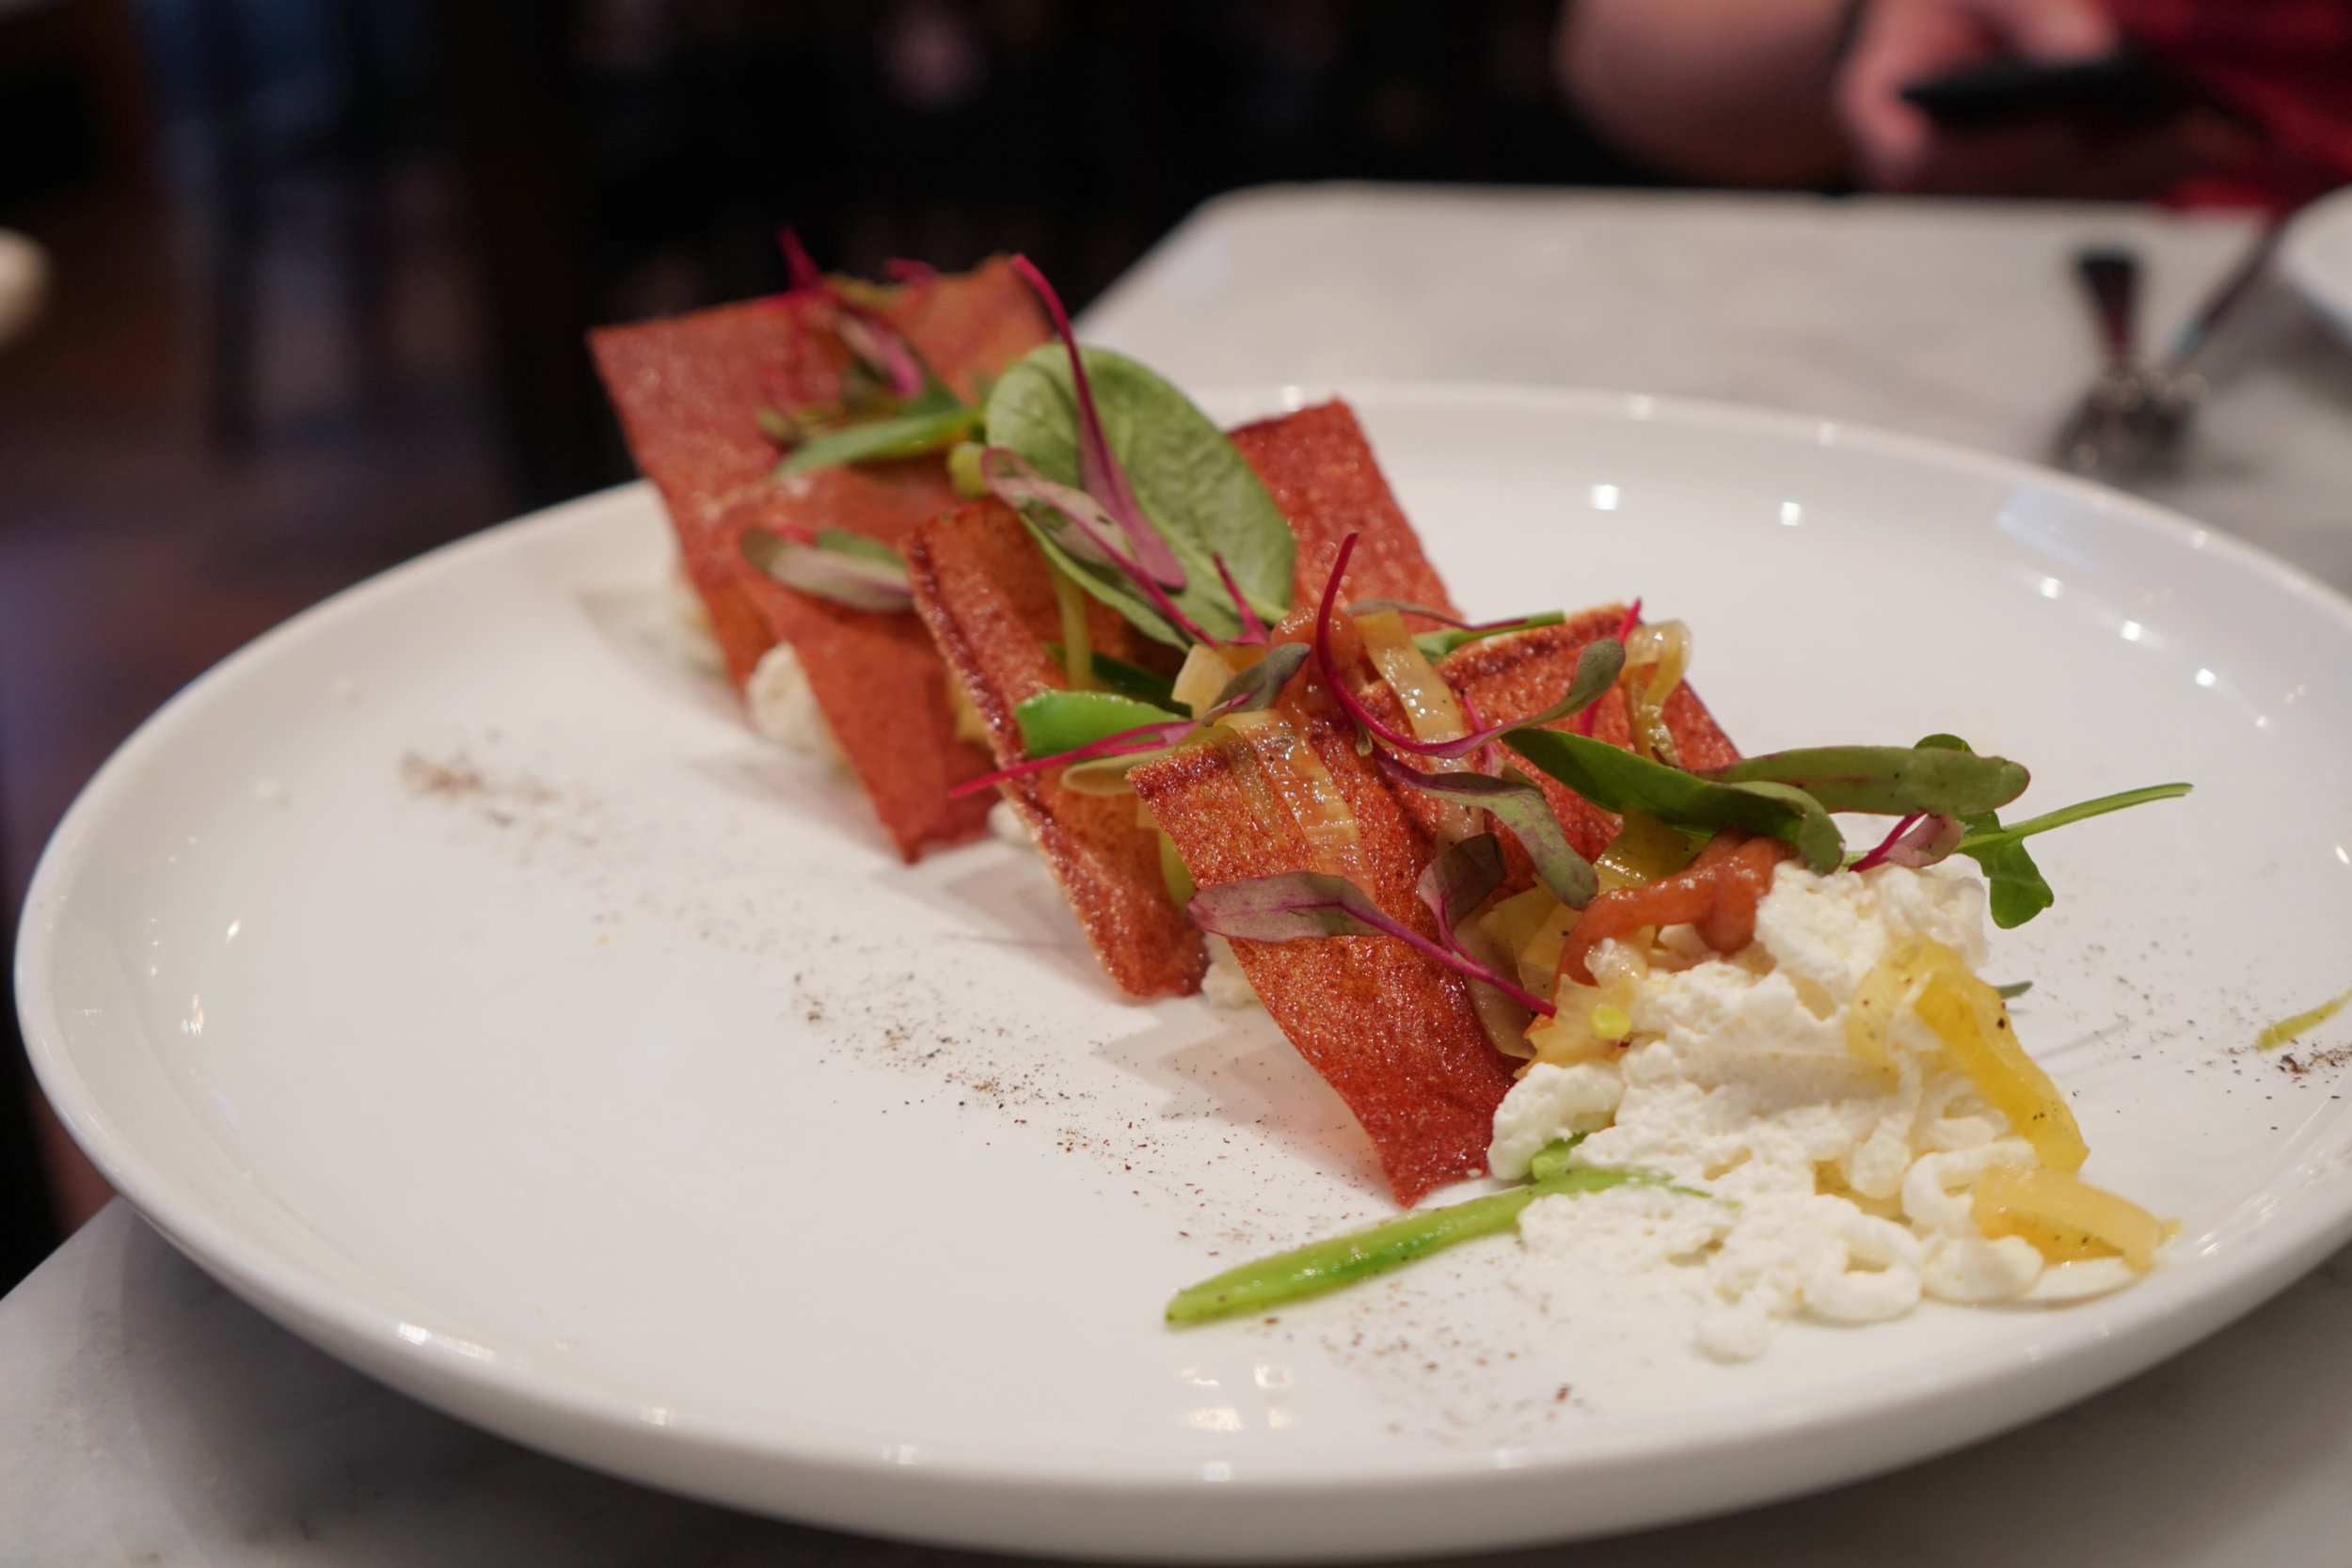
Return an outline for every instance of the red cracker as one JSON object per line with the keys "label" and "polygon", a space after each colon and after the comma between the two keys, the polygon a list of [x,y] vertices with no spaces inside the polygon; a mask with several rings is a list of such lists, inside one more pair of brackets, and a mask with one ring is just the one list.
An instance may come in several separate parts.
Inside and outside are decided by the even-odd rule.
{"label": "red cracker", "polygon": [[[1484,1172],[1495,1109],[1510,1088],[1516,1065],[1490,1045],[1462,978],[1390,936],[1351,936],[1273,943],[1234,940],[1233,949],[1269,1014],[1306,1060],[1336,1089],[1370,1136],[1397,1200],[1408,1206],[1446,1181]],[[1358,883],[1390,916],[1436,941],[1435,920],[1414,892],[1418,875],[1436,854],[1433,841],[1369,759],[1357,752],[1354,723],[1318,719],[1300,729],[1357,820],[1358,844],[1338,864],[1327,863],[1273,791],[1251,787],[1250,777],[1290,766],[1273,750],[1279,726],[1255,727],[1241,736],[1190,747],[1136,768],[1130,776],[1202,888],[1289,871],[1337,870]]]}
{"label": "red cracker", "polygon": [[[1038,691],[1066,687],[1066,675],[1039,645],[1061,637],[1048,568],[1009,508],[987,501],[920,529],[906,548],[917,603],[938,646],[991,735],[998,767],[1012,767],[1026,756],[1012,709]],[[1199,934],[1167,895],[1154,831],[1137,826],[1133,800],[1082,796],[1062,788],[1056,769],[1008,782],[1003,793],[1030,830],[1107,974],[1132,995],[1185,994],[1197,990],[1206,963]],[[1351,531],[1363,534],[1350,580],[1360,596],[1395,596],[1451,610],[1444,590],[1384,482],[1351,410],[1336,402],[1234,431],[1235,446],[1264,483],[1298,538],[1293,603],[1312,604],[1341,542]],[[1094,646],[1116,657],[1173,669],[1173,651],[1149,642],[1105,608],[1089,601]]]}
{"label": "red cracker", "polygon": [[[955,737],[943,665],[914,617],[853,610],[781,586],[741,559],[739,535],[753,524],[796,537],[839,527],[898,546],[917,525],[958,504],[940,457],[837,468],[771,482],[779,453],[755,422],[760,407],[836,399],[850,356],[833,325],[834,306],[805,293],[751,302],[592,333],[591,345],[638,464],[664,497],[686,564],[739,689],[770,647],[784,640],[798,652],[818,705],[903,857],[971,838],[984,830],[986,799],[950,799],[947,790],[988,768],[980,750]],[[1033,296],[1005,262],[993,260],[970,274],[909,283],[884,311],[942,378],[965,395],[1046,337]]]}
{"label": "red cracker", "polygon": [[[1233,948],[1259,996],[1295,1047],[1342,1096],[1372,1139],[1399,1202],[1409,1205],[1444,1181],[1484,1172],[1494,1116],[1518,1065],[1492,1049],[1460,975],[1391,937],[1343,937],[1274,943],[1234,941]],[[1319,719],[1302,732],[1357,819],[1359,842],[1349,865],[1320,862],[1278,791],[1250,787],[1247,777],[1286,766],[1268,747],[1266,730],[1192,748],[1136,768],[1130,777],[1203,888],[1256,877],[1309,870],[1339,871],[1354,879],[1390,915],[1434,941],[1436,923],[1416,894],[1418,877],[1436,856],[1436,798],[1393,784],[1356,751],[1354,724]],[[1489,724],[1541,712],[1567,689],[1581,648],[1619,629],[1624,610],[1609,606],[1554,626],[1469,644],[1438,668]],[[1739,754],[1686,684],[1668,698],[1666,721],[1691,767],[1717,767]],[[1617,819],[1535,773],[1579,849],[1597,856],[1616,832]],[[1629,736],[1621,695],[1605,695],[1595,735],[1625,747]],[[1375,683],[1362,697],[1386,722],[1402,723],[1402,709],[1385,685]],[[1530,867],[1514,843],[1515,884],[1526,885]]]}

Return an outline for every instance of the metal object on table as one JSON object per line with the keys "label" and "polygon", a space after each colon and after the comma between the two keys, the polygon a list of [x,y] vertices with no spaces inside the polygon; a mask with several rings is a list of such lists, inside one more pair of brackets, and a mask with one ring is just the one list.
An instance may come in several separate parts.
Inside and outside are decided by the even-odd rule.
{"label": "metal object on table", "polygon": [[2098,376],[2060,430],[2056,444],[2056,461],[2077,473],[2117,475],[2160,467],[2172,459],[2205,387],[2191,372],[2173,375],[2141,360],[2137,348],[2137,315],[2141,269],[2137,254],[2122,247],[2090,247],[2076,253],[2074,269],[2090,299],[2105,359]]}
{"label": "metal object on table", "polygon": [[2150,365],[2137,356],[2136,323],[2140,267],[2137,254],[2122,247],[2096,246],[2077,251],[2074,265],[2095,313],[2105,361],[2100,374],[2060,429],[2055,444],[2055,460],[2075,472],[2119,478],[2163,470],[2174,466],[2197,411],[2209,390],[2206,381],[2189,366],[2222,320],[2245,295],[2267,263],[2281,229],[2273,222],[2182,328],[2162,365]]}

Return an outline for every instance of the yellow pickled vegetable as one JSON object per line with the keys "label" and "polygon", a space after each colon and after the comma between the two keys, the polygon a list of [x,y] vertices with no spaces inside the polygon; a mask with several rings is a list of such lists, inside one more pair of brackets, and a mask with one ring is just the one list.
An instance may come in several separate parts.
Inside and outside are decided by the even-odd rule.
{"label": "yellow pickled vegetable", "polygon": [[1087,608],[1088,600],[1083,591],[1064,571],[1048,562],[1063,636],[1065,672],[1071,690],[1100,689],[1103,684],[1094,673]]}
{"label": "yellow pickled vegetable", "polygon": [[1622,816],[1620,832],[1596,862],[1601,892],[1644,885],[1686,869],[1701,849],[1704,840],[1696,839],[1642,812],[1629,809]]}
{"label": "yellow pickled vegetable", "polygon": [[1567,936],[1581,912],[1555,901],[1550,911],[1516,951],[1520,971],[1527,978],[1523,983],[1539,992],[1553,985]]}
{"label": "yellow pickled vegetable", "polygon": [[1890,1024],[1919,977],[1920,957],[1915,944],[1907,944],[1888,950],[1865,975],[1846,1006],[1845,1037],[1851,1053],[1881,1072],[1890,1083],[1899,1075],[1887,1042]]}
{"label": "yellow pickled vegetable", "polygon": [[986,725],[958,679],[951,672],[945,673],[946,697],[953,722],[953,733],[958,739],[987,749],[991,746],[992,737]]}
{"label": "yellow pickled vegetable", "polygon": [[2136,1203],[2060,1171],[2026,1166],[1998,1166],[1985,1173],[1977,1182],[1972,1206],[1973,1218],[1987,1237],[2022,1236],[2054,1264],[2119,1254],[2131,1268],[2145,1271],[2153,1265],[2154,1251],[2166,1237],[2168,1227]]}
{"label": "yellow pickled vegetable", "polygon": [[[1562,977],[1553,993],[1555,1017],[1538,1020],[1527,1030],[1527,1038],[1538,1061],[1565,1067],[1579,1061],[1613,1056],[1632,1030],[1630,1007],[1647,966],[1638,961],[1608,970],[1599,985],[1588,986]],[[1635,946],[1645,948],[1656,933],[1646,927],[1633,936]]]}
{"label": "yellow pickled vegetable", "polygon": [[1955,953],[1941,944],[1922,938],[1917,943],[1927,981],[1912,1005],[1989,1102],[2006,1116],[2013,1128],[2032,1147],[2042,1165],[2068,1174],[2079,1169],[2089,1153],[2074,1117],[2052,1080],[2019,1045],[1998,992],[1972,974]]}
{"label": "yellow pickled vegetable", "polygon": [[1412,639],[1397,610],[1384,610],[1354,620],[1368,655],[1402,705],[1414,737],[1424,742],[1452,741],[1470,733],[1457,699]]}
{"label": "yellow pickled vegetable", "polygon": [[1679,621],[1667,621],[1635,628],[1625,641],[1626,659],[1619,682],[1625,694],[1634,751],[1646,757],[1679,768],[1681,760],[1662,715],[1665,704],[1689,669],[1692,642],[1688,626]]}
{"label": "yellow pickled vegetable", "polygon": [[1522,985],[1531,991],[1547,994],[1552,988],[1562,947],[1580,912],[1563,904],[1541,883],[1496,904],[1479,917],[1478,927],[1516,966]]}
{"label": "yellow pickled vegetable", "polygon": [[1356,816],[1328,769],[1304,736],[1274,709],[1231,714],[1223,722],[1248,737],[1245,753],[1263,768],[1235,768],[1245,791],[1269,792],[1280,801],[1316,853],[1315,870],[1343,875],[1354,874],[1361,837]]}
{"label": "yellow pickled vegetable", "polygon": [[1238,671],[1208,644],[1197,643],[1190,648],[1173,684],[1173,701],[1197,717],[1211,706]]}

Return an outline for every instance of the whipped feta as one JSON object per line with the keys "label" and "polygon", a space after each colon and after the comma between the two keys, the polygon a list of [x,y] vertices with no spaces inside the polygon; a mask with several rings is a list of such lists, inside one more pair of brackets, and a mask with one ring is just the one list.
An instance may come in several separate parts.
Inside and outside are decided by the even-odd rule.
{"label": "whipped feta", "polygon": [[1983,885],[1969,870],[1950,865],[1817,876],[1784,863],[1757,911],[1755,942],[1728,958],[1705,952],[1680,928],[1662,932],[1656,959],[1613,942],[1594,954],[1596,974],[1617,983],[1632,1025],[1625,1048],[1603,1058],[1532,1065],[1497,1111],[1489,1164],[1496,1177],[1518,1180],[1546,1144],[1581,1133],[1571,1165],[1642,1172],[1663,1180],[1538,1200],[1521,1215],[1522,1285],[1566,1307],[1595,1276],[1689,1302],[1700,1349],[1730,1360],[1762,1354],[1777,1322],[1797,1315],[1845,1324],[1899,1317],[1925,1296],[1957,1302],[1996,1302],[2025,1294],[2042,1274],[2042,1255],[2021,1238],[1987,1239],[1972,1218],[1969,1186],[1988,1168],[2034,1157],[1916,1015],[1904,1008],[1889,1025],[1887,1069],[1858,1058],[1847,1045],[1845,1011],[1871,969],[1897,944],[1919,936],[1945,944],[1975,970],[1986,959]]}
{"label": "whipped feta", "polygon": [[1209,961],[1202,982],[1202,993],[1213,1006],[1230,1009],[1244,1009],[1263,1005],[1229,941],[1213,933],[1204,933],[1203,939]]}
{"label": "whipped feta", "polygon": [[726,666],[705,607],[689,576],[684,561],[679,559],[663,580],[661,594],[663,609],[662,633],[670,643],[673,655],[690,667],[715,674],[724,674]]}
{"label": "whipped feta", "polygon": [[797,654],[788,643],[779,642],[761,656],[745,688],[744,695],[750,725],[761,736],[796,752],[846,767],[846,760],[818,704]]}

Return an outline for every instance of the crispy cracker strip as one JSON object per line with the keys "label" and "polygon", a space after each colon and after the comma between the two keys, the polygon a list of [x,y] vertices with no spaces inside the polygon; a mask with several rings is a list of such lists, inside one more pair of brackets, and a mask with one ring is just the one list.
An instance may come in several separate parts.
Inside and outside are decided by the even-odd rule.
{"label": "crispy cracker strip", "polygon": [[[946,791],[987,768],[981,752],[955,736],[943,666],[914,618],[855,611],[779,586],[741,560],[739,538],[753,524],[798,537],[839,527],[898,546],[914,527],[958,503],[939,457],[832,469],[770,482],[779,453],[756,425],[757,411],[779,398],[798,403],[836,397],[849,356],[832,326],[832,304],[820,297],[795,294],[593,333],[591,344],[638,463],[664,496],[687,566],[739,688],[778,640],[796,648],[819,707],[904,858],[982,832],[987,801],[950,799]],[[962,394],[1044,338],[1031,295],[1000,261],[960,277],[939,277],[905,286],[887,312],[909,341]]]}
{"label": "crispy cracker strip", "polygon": [[[1587,610],[1562,624],[1468,643],[1438,662],[1437,668],[1447,684],[1471,704],[1486,724],[1502,723],[1538,712],[1559,699],[1571,679],[1578,654],[1589,641],[1616,635],[1624,622],[1624,607],[1613,605]],[[1695,770],[1724,766],[1740,754],[1686,681],[1668,697],[1663,716],[1688,767]],[[1537,770],[1521,768],[1540,784],[1576,848],[1589,859],[1601,853],[1618,831],[1618,820]],[[1628,714],[1621,688],[1610,690],[1597,705],[1593,736],[1623,749],[1631,747]],[[1573,730],[1579,721],[1574,716],[1545,727]],[[1514,883],[1520,886],[1519,863],[1514,855]]]}
{"label": "crispy cracker strip", "polygon": [[[1517,1066],[1492,1051],[1460,977],[1391,938],[1345,937],[1267,944],[1236,941],[1233,947],[1260,997],[1290,1040],[1347,1102],[1373,1139],[1400,1201],[1408,1205],[1441,1181],[1483,1171],[1493,1115]],[[1251,755],[1235,740],[1192,746],[1130,774],[1201,887],[1287,871],[1326,870],[1350,876],[1389,912],[1434,937],[1435,926],[1414,894],[1415,880],[1435,855],[1442,805],[1433,796],[1389,784],[1354,748],[1354,725],[1326,719],[1308,725],[1314,750],[1356,816],[1359,835],[1351,864],[1319,863],[1276,791],[1249,787],[1249,777],[1280,767],[1260,732],[1245,732]],[[1542,711],[1565,690],[1583,645],[1620,629],[1623,610],[1606,606],[1564,624],[1468,645],[1440,663],[1440,670],[1487,723]],[[1668,724],[1695,766],[1715,767],[1738,754],[1687,685],[1667,703]],[[1616,819],[1537,774],[1578,849],[1597,856],[1615,833]],[[1613,744],[1629,743],[1624,703],[1614,690],[1604,698],[1596,734]],[[1380,717],[1401,723],[1402,706],[1382,682],[1359,694]],[[1505,833],[1514,892],[1533,880],[1525,852]]]}
{"label": "crispy cracker strip", "polygon": [[[1463,978],[1391,937],[1352,936],[1274,943],[1234,941],[1233,949],[1268,1011],[1295,1048],[1341,1095],[1371,1138],[1397,1200],[1409,1206],[1438,1184],[1484,1172],[1494,1111],[1511,1085],[1515,1065],[1489,1044]],[[1415,893],[1415,880],[1437,848],[1377,768],[1356,751],[1354,724],[1335,718],[1260,725],[1185,749],[1134,769],[1135,787],[1171,835],[1197,882],[1203,888],[1257,877],[1309,869],[1348,876],[1391,915],[1435,941],[1435,922]],[[1286,803],[1287,746],[1308,745],[1354,816],[1355,841],[1339,851],[1312,843]]]}
{"label": "crispy cracker strip", "polygon": [[[1026,755],[1013,711],[1019,703],[1042,690],[1067,688],[1067,676],[1042,644],[1060,638],[1060,622],[1049,568],[1013,510],[992,499],[937,519],[910,539],[906,553],[918,611],[990,735],[998,767],[1011,767]],[[1156,832],[1138,827],[1134,798],[1084,796],[1063,788],[1055,769],[1011,779],[999,787],[1028,829],[1046,865],[1060,884],[1104,969],[1121,989],[1135,995],[1185,994],[1197,990],[1206,963],[1198,933],[1168,897],[1162,876]],[[1089,635],[1097,650],[1133,662],[1168,664],[1170,652],[1147,642],[1114,611],[1089,598]]]}
{"label": "crispy cracker strip", "polygon": [[[1347,591],[1350,600],[1375,597],[1399,598],[1453,613],[1455,609],[1409,521],[1399,507],[1354,413],[1343,401],[1336,400],[1282,417],[1240,427],[1230,434],[1236,448],[1260,477],[1297,537],[1293,610],[1317,602],[1343,542],[1351,531],[1360,535],[1351,565]],[[1410,616],[1419,630],[1432,624]]]}
{"label": "crispy cracker strip", "polygon": [[[942,519],[917,532],[906,546],[918,609],[991,736],[998,768],[1025,760],[1012,709],[1036,691],[1067,684],[1061,670],[1038,645],[1060,638],[1049,570],[1009,510],[991,502]],[[1155,831],[1136,824],[1133,801],[1075,796],[1050,772],[1007,783],[1003,792],[1028,826],[1110,977],[1134,995],[1184,994],[1196,990],[1207,964],[1198,933],[1167,898]],[[1451,610],[1443,587],[1385,483],[1351,410],[1338,401],[1233,431],[1234,445],[1264,482],[1298,540],[1293,603],[1313,604],[1342,539],[1352,531],[1363,533],[1350,582],[1360,594],[1404,597]],[[1173,668],[1172,652],[1144,641],[1111,611],[1089,600],[1095,646],[1117,657]]]}

